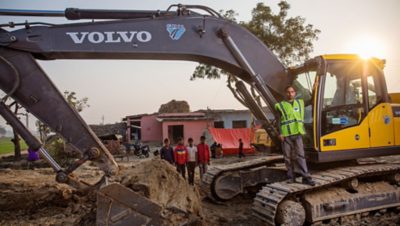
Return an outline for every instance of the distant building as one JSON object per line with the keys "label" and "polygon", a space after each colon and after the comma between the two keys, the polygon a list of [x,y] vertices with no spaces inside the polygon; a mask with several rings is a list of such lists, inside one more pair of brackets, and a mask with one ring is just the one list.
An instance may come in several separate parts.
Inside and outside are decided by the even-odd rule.
{"label": "distant building", "polygon": [[[255,119],[249,110],[244,110],[222,109],[218,109],[216,110],[208,109],[206,110],[199,110],[196,112],[202,112],[206,114],[208,119],[209,118],[213,119],[213,127],[216,128],[224,128],[228,129],[241,128],[250,128],[252,123]],[[266,112],[268,118],[272,119],[273,117],[272,113],[270,113],[268,109],[264,108],[264,112]]]}
{"label": "distant building", "polygon": [[90,125],[90,127],[93,131],[106,147],[112,154],[116,154],[120,151],[121,145],[122,142],[126,142],[127,138],[126,136],[126,132],[127,128],[125,123],[114,123],[116,124],[96,125]]}
{"label": "distant building", "polygon": [[127,141],[130,143],[134,143],[135,141],[142,140],[142,126],[141,128],[142,122],[142,118],[144,117],[151,116],[153,115],[145,114],[137,114],[139,115],[135,115],[125,116],[127,117],[123,118],[123,122],[126,123],[127,128],[126,133]]}
{"label": "distant building", "polygon": [[[208,128],[251,128],[254,119],[249,110],[236,110],[230,109],[214,110],[208,109],[206,110],[199,110],[195,112],[185,113],[165,113],[161,114],[157,113],[149,114],[142,114],[126,116],[123,120],[126,125],[127,142],[133,143],[137,141],[140,141],[144,143],[154,143],[161,144],[163,139],[169,138],[174,145],[178,137],[183,137],[186,141],[189,137],[193,138],[195,143],[199,143],[199,138],[203,135]],[[273,115],[268,114],[270,118]]]}
{"label": "distant building", "polygon": [[126,139],[125,134],[126,136],[126,124],[124,123],[117,123],[113,124],[97,125],[89,125],[90,127],[93,131],[98,137],[105,137],[109,136],[118,135],[122,137],[124,139]]}
{"label": "distant building", "polygon": [[192,112],[190,113],[169,113],[161,114],[157,116],[157,120],[162,123],[162,139],[169,138],[172,143],[177,143],[179,137],[184,138],[185,142],[189,137],[193,138],[195,144],[200,142],[200,138],[208,128],[213,126],[212,124],[212,120],[206,117],[206,114],[201,112]]}
{"label": "distant building", "polygon": [[168,138],[170,139],[172,143],[176,143],[179,137],[186,139],[190,137],[197,141],[207,128],[212,125],[212,121],[206,118],[205,114],[200,112],[195,112],[191,113],[175,113],[153,114],[144,114],[128,116],[123,119],[127,126],[128,141],[129,142],[135,142],[138,140],[145,143],[161,143],[163,139]]}
{"label": "distant building", "polygon": [[237,110],[229,109],[217,110],[213,110],[207,109],[209,110],[200,110],[197,112],[202,112],[206,114],[208,118],[212,118],[213,120],[213,127],[216,128],[228,128],[226,129],[235,128],[246,128],[250,127],[252,120],[252,116],[249,110]]}

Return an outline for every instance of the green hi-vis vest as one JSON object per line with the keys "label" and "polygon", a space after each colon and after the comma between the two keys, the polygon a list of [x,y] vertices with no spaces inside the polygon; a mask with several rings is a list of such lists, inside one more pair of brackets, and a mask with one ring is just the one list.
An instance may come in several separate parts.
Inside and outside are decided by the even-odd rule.
{"label": "green hi-vis vest", "polygon": [[299,134],[304,135],[305,131],[303,122],[304,118],[304,101],[301,99],[295,99],[292,104],[286,101],[283,101],[275,105],[275,109],[276,109],[280,112],[281,116],[280,121],[281,134],[285,137],[293,135],[297,135]]}

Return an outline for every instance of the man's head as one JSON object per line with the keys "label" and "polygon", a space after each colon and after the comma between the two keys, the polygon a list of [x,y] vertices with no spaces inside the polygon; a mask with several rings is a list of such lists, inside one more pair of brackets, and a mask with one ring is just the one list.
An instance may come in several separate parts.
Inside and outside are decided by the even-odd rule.
{"label": "man's head", "polygon": [[183,145],[184,143],[183,138],[181,137],[179,137],[178,140],[177,140],[179,145]]}
{"label": "man's head", "polygon": [[168,138],[165,138],[164,140],[164,144],[165,146],[169,146],[170,143]]}
{"label": "man's head", "polygon": [[285,89],[286,99],[290,101],[293,101],[294,100],[296,95],[296,91],[293,86],[289,85],[291,86],[287,86]]}
{"label": "man's head", "polygon": [[200,139],[200,141],[203,145],[205,142],[205,136],[201,136]]}
{"label": "man's head", "polygon": [[193,144],[193,139],[190,137],[188,140],[189,145],[192,146]]}
{"label": "man's head", "polygon": [[239,142],[242,142],[242,139],[240,137]]}

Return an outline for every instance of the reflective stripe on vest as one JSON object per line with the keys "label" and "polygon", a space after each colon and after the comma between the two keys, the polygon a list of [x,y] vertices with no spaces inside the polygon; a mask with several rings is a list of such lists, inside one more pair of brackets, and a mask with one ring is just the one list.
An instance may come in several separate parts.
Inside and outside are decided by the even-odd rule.
{"label": "reflective stripe on vest", "polygon": [[281,121],[281,125],[287,125],[295,122],[299,122],[303,123],[303,120],[299,120],[293,119],[294,120],[290,120],[282,122]]}

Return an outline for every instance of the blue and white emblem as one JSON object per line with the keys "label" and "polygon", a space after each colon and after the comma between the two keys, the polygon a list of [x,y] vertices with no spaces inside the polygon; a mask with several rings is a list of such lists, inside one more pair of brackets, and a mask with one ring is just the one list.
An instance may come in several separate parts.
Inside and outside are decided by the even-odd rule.
{"label": "blue and white emblem", "polygon": [[388,115],[385,115],[384,118],[384,122],[386,125],[390,123],[391,119]]}
{"label": "blue and white emblem", "polygon": [[182,36],[186,30],[184,26],[185,25],[179,24],[167,24],[166,27],[167,32],[168,30],[169,35],[172,40],[179,40]]}

